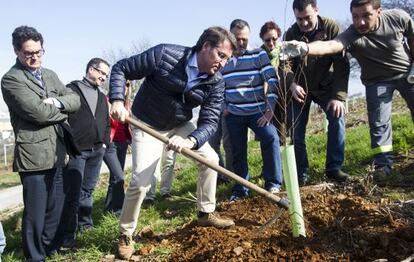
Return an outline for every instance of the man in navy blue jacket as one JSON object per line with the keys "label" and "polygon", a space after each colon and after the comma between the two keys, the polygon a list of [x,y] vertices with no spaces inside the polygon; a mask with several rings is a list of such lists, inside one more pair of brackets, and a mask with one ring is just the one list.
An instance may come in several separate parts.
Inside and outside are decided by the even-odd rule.
{"label": "man in navy blue jacket", "polygon": [[[124,106],[125,93],[124,89],[126,80],[132,80],[145,78],[135,98],[131,109],[133,117],[169,138],[167,148],[180,152],[184,148],[191,148],[212,162],[218,163],[218,156],[207,142],[209,138],[216,130],[223,98],[224,82],[219,71],[231,56],[236,46],[234,36],[225,29],[218,27],[212,27],[205,30],[193,48],[167,44],[161,44],[151,48],[140,54],[121,60],[114,65],[111,73],[109,97],[111,104],[111,114],[113,118],[123,121],[128,114]],[[132,179],[126,193],[120,220],[120,238],[118,244],[118,250],[121,258],[128,259],[134,252],[132,237],[137,225],[141,205],[144,198],[151,185],[152,178],[165,146],[158,140],[138,129],[133,129],[132,145],[133,157],[133,170]],[[204,165],[200,165],[197,186],[198,225],[203,226],[214,226],[220,228],[226,228],[235,224],[232,220],[219,217],[214,211],[217,173]],[[189,121],[192,117],[192,109],[200,106],[199,118],[196,126]]]}

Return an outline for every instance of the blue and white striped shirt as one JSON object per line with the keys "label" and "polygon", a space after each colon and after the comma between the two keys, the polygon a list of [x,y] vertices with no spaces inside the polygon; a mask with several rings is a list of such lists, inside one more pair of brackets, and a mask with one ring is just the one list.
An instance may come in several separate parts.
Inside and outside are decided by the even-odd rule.
{"label": "blue and white striped shirt", "polygon": [[[222,70],[222,74],[225,81],[225,106],[228,112],[237,115],[251,115],[259,113],[264,113],[268,110],[274,110],[277,99],[277,91],[279,84],[275,71],[271,64],[267,53],[262,49],[246,51],[243,55],[231,59]],[[264,92],[264,83],[268,82],[268,90],[266,95]]]}

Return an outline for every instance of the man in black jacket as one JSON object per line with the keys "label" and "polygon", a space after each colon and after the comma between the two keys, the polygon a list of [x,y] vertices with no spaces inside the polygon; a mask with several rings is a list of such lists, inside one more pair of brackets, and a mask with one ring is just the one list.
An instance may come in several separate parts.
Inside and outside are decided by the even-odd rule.
{"label": "man in black jacket", "polygon": [[[334,55],[291,59],[292,68],[286,68],[287,73],[293,73],[295,77],[290,87],[293,98],[292,104],[288,106],[289,118],[289,123],[294,123],[292,130],[292,137],[294,141],[297,171],[300,184],[305,184],[308,179],[308,171],[309,165],[307,153],[305,135],[312,101],[322,108],[328,121],[325,173],[328,179],[339,183],[347,181],[350,176],[342,170],[345,154],[345,102],[347,95],[349,73],[350,69],[348,59],[343,53]],[[320,40],[329,40],[335,38],[339,32],[339,25],[330,18],[318,16],[317,0],[294,0],[293,9],[296,21],[285,33],[285,40],[298,40],[308,42],[312,42]]]}
{"label": "man in black jacket", "polygon": [[99,89],[107,79],[109,71],[109,64],[105,60],[98,58],[93,58],[88,63],[86,69],[86,76],[81,81],[73,81],[66,86],[71,89],[80,96],[81,106],[77,112],[69,115],[68,121],[72,129],[76,144],[82,154],[71,157],[65,172],[65,187],[66,197],[60,230],[62,234],[63,239],[62,248],[75,248],[75,235],[76,229],[82,230],[90,228],[93,226],[91,215],[93,200],[92,195],[96,185],[99,176],[106,145],[109,145],[110,129],[109,111],[107,98]]}
{"label": "man in black jacket", "polygon": [[[111,113],[114,118],[122,120],[129,114],[124,107],[124,89],[126,80],[145,79],[134,100],[131,110],[134,118],[157,130],[170,139],[166,148],[180,152],[184,148],[191,148],[212,162],[218,163],[218,156],[207,142],[209,138],[216,130],[223,98],[224,82],[219,71],[231,56],[236,46],[234,36],[226,30],[219,27],[213,27],[205,30],[198,40],[196,46],[192,48],[168,44],[163,44],[153,47],[142,53],[120,61],[114,65],[111,74],[109,98],[112,104]],[[132,146],[134,161],[132,179],[126,193],[120,220],[120,237],[118,245],[118,250],[121,257],[125,259],[129,258],[134,252],[132,237],[137,225],[141,205],[144,198],[151,185],[151,181],[165,145],[156,139],[138,129],[133,129]],[[217,173],[203,165],[199,165],[197,192],[198,224],[202,226],[212,226],[224,228],[234,225],[232,220],[219,217],[214,211]],[[201,105],[197,127],[189,121],[192,117],[192,109]]]}

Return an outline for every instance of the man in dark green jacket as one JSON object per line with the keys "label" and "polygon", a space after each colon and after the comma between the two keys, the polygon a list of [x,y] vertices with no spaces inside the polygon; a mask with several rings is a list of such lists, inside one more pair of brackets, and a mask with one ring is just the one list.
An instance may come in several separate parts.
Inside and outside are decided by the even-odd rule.
{"label": "man in dark green jacket", "polygon": [[[292,131],[295,148],[295,152],[299,182],[303,184],[307,179],[308,160],[306,150],[305,135],[311,102],[317,103],[324,111],[329,122],[328,128],[327,155],[325,168],[327,178],[339,182],[347,181],[348,175],[341,170],[344,159],[345,135],[345,125],[344,121],[345,109],[344,103],[347,95],[349,72],[349,62],[342,52],[339,54],[322,57],[314,57],[304,60],[300,58],[295,58],[292,62],[292,69],[294,73],[294,78],[290,88],[293,97],[292,104],[289,108],[290,118],[289,123],[295,123]],[[293,4],[293,8],[296,19],[296,23],[289,28],[285,35],[285,41],[298,40],[308,42],[312,42],[318,40],[329,40],[335,38],[339,32],[339,26],[332,20],[318,15],[318,8],[316,4],[317,0],[294,0]]]}
{"label": "man in dark green jacket", "polygon": [[20,26],[12,33],[14,51],[17,56],[16,64],[3,76],[1,83],[3,97],[9,109],[11,122],[15,137],[15,145],[13,171],[19,172],[23,187],[24,210],[22,226],[23,251],[27,261],[44,261],[45,256],[53,252],[52,241],[55,235],[63,203],[62,167],[65,165],[66,151],[62,127],[59,125],[67,119],[67,113],[77,111],[80,106],[79,96],[65,87],[54,72],[45,68],[41,67],[42,59],[44,53],[42,36],[34,27]]}

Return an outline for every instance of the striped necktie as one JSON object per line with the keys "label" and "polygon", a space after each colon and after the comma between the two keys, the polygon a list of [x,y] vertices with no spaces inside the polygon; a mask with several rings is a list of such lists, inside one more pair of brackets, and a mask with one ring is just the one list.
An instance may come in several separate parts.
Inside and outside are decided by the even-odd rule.
{"label": "striped necktie", "polygon": [[36,79],[42,86],[43,84],[42,77],[42,73],[40,69],[36,70],[33,72],[33,74]]}

